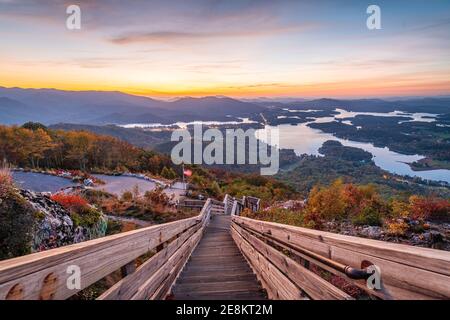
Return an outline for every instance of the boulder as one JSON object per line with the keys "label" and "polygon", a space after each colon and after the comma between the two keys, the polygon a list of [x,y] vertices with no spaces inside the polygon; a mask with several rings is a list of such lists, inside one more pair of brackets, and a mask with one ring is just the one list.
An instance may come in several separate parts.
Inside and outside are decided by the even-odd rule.
{"label": "boulder", "polygon": [[32,238],[31,249],[32,252],[46,250],[75,243],[81,242],[104,236],[106,232],[106,218],[102,215],[98,220],[96,224],[92,226],[75,226],[69,212],[56,202],[51,200],[48,195],[40,193],[36,193],[26,190],[20,190],[20,194],[25,198],[34,210],[36,219]]}
{"label": "boulder", "polygon": [[369,238],[375,239],[379,239],[382,237],[383,233],[383,231],[381,227],[375,226],[367,226],[369,227],[365,227],[359,232],[363,235]]}

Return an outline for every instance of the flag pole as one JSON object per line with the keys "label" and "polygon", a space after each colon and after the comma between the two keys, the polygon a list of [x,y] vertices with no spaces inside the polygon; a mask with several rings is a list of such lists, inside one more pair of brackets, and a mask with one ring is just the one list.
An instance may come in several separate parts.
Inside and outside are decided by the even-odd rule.
{"label": "flag pole", "polygon": [[182,163],[182,177],[183,185],[183,189],[186,190],[185,180],[185,176],[184,163]]}

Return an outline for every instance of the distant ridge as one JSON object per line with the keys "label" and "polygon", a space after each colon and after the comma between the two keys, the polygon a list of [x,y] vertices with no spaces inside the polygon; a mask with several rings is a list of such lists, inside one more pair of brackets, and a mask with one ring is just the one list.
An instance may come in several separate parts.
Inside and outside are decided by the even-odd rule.
{"label": "distant ridge", "polygon": [[109,124],[150,123],[158,123],[167,124],[179,121],[187,122],[196,120],[213,121],[231,120],[241,117],[248,117],[263,112],[269,108],[313,109],[330,110],[341,108],[349,111],[370,112],[388,112],[397,110],[409,112],[442,113],[450,113],[450,97],[430,97],[394,100],[372,99],[341,99],[325,98],[309,100],[280,99],[280,102],[274,99],[262,98],[239,100],[222,96],[208,96],[199,98],[183,97],[170,101],[166,101],[114,91],[69,91],[53,89],[28,89],[0,87],[0,124],[22,124],[28,121],[37,121],[47,124],[65,123],[102,125]]}
{"label": "distant ridge", "polygon": [[225,97],[181,98],[174,101],[163,101],[145,97],[132,95],[115,91],[110,92],[102,91],[65,91],[53,89],[31,89],[9,88],[0,87],[0,123],[7,124],[21,124],[28,121],[38,121],[46,124],[65,123],[108,124],[143,123],[170,123],[178,121],[209,120],[229,120],[228,114],[234,117],[243,117],[265,110],[262,106]]}

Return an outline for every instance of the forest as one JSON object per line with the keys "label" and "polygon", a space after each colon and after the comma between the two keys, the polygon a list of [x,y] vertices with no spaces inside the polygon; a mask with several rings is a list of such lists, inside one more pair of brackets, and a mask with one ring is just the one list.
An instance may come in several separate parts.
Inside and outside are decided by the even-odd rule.
{"label": "forest", "polygon": [[126,142],[110,136],[100,135],[85,131],[73,131],[53,130],[37,123],[27,123],[20,127],[16,126],[9,127],[0,125],[0,161],[6,162],[12,165],[27,168],[37,168],[76,169],[84,171],[105,171],[118,172],[129,171],[150,172],[154,174],[160,174],[166,168],[173,167],[169,157],[136,147]]}

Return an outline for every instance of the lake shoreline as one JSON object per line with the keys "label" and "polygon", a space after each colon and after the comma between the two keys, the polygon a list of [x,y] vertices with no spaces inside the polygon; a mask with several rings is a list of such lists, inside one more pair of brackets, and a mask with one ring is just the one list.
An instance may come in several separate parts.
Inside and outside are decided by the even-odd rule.
{"label": "lake shoreline", "polygon": [[428,157],[424,158],[412,163],[408,163],[412,170],[416,172],[430,171],[439,170],[450,170],[450,163],[447,163],[437,162],[432,159]]}

